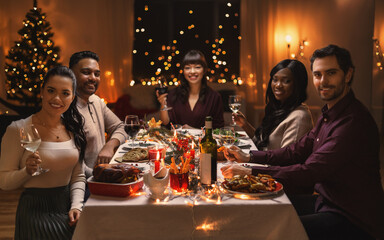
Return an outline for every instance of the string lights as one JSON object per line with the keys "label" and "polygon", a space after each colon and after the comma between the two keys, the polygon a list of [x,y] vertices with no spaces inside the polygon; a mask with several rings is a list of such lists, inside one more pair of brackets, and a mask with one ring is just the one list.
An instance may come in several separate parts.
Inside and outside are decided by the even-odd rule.
{"label": "string lights", "polygon": [[374,48],[375,52],[376,65],[380,71],[383,70],[384,60],[383,61],[384,53],[383,54],[382,50],[380,46],[380,43],[378,39],[374,39],[374,46],[375,44]]}
{"label": "string lights", "polygon": [[288,58],[295,59],[297,59],[301,57],[304,57],[304,51],[305,47],[309,45],[309,42],[307,40],[303,40],[299,42],[299,45],[297,49],[297,54],[293,53],[291,53],[291,45],[292,37],[290,35],[286,35],[285,39],[287,43],[287,54]]}
{"label": "string lights", "polygon": [[180,84],[177,78],[182,71],[180,68],[180,61],[183,54],[179,48],[180,44],[185,43],[188,38],[192,38],[205,44],[208,49],[211,49],[210,52],[205,52],[210,67],[209,72],[210,77],[207,79],[211,82],[225,83],[232,82],[238,85],[244,84],[236,73],[230,73],[234,71],[228,63],[228,51],[233,51],[225,49],[225,39],[222,32],[229,28],[233,29],[238,33],[235,35],[236,41],[240,41],[241,37],[239,34],[238,24],[234,24],[233,17],[239,22],[239,14],[234,10],[230,11],[233,6],[229,1],[225,6],[224,17],[219,19],[225,21],[217,25],[218,37],[213,40],[203,39],[199,31],[204,27],[197,24],[194,20],[200,16],[196,15],[199,11],[196,9],[188,9],[185,13],[186,24],[179,29],[175,29],[175,38],[167,45],[161,45],[161,53],[156,55],[159,49],[152,47],[159,46],[159,41],[156,37],[152,35],[150,28],[146,28],[150,14],[154,14],[151,6],[149,2],[144,4],[144,8],[137,12],[135,31],[135,46],[133,51],[134,59],[145,59],[145,64],[147,68],[151,72],[144,77],[136,76],[140,79],[131,80],[130,85],[139,84],[146,86],[157,84],[159,76],[165,76],[163,84],[176,86]]}

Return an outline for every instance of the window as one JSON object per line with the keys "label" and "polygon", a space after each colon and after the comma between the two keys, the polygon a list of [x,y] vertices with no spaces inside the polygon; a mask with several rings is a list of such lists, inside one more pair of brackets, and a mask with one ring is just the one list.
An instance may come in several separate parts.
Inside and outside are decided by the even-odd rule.
{"label": "window", "polygon": [[219,82],[232,82],[239,74],[240,16],[240,0],[232,1],[206,0],[140,0],[135,2],[135,37],[133,55],[133,75],[136,83],[153,84],[158,76],[163,75],[171,85],[177,82],[177,78],[180,70],[179,65],[184,55],[188,50],[195,49],[202,51],[205,55],[210,69],[210,81]]}

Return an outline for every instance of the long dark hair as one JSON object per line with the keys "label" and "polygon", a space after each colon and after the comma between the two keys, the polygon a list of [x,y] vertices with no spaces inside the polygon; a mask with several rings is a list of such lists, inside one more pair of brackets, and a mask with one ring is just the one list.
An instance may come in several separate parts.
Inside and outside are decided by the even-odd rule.
{"label": "long dark hair", "polygon": [[[83,127],[84,121],[83,116],[79,112],[76,105],[77,101],[76,96],[65,113],[62,114],[62,120],[66,129],[67,130],[73,133],[76,147],[78,148],[80,152],[79,161],[82,162],[84,157],[86,145],[87,143]],[[43,89],[48,81],[54,76],[61,76],[70,78],[72,81],[73,95],[75,95],[77,85],[75,76],[73,72],[68,68],[64,66],[58,66],[49,70],[45,76],[43,80],[42,89]]]}
{"label": "long dark hair", "polygon": [[[204,102],[208,87],[207,82],[207,78],[208,66],[204,55],[201,51],[195,50],[189,50],[191,51],[187,52],[182,61],[181,65],[181,69],[184,69],[185,66],[189,64],[201,64],[204,69],[204,74],[202,79],[200,92],[199,95],[199,101],[200,101]],[[170,100],[174,102],[177,100],[181,100],[184,103],[188,102],[189,92],[190,89],[189,82],[185,79],[183,71],[179,76],[180,82],[180,86],[176,89],[176,93],[174,98]]]}
{"label": "long dark hair", "polygon": [[[306,69],[304,65],[300,61],[289,59],[287,59],[280,62],[271,70],[270,74],[270,78],[267,89],[266,94],[266,100],[265,115],[262,121],[261,126],[257,128],[255,133],[256,141],[256,146],[261,149],[267,146],[269,142],[269,136],[276,127],[296,108],[300,105],[307,99],[307,95],[306,90],[308,83],[308,77]],[[278,100],[275,97],[272,90],[271,84],[273,77],[276,73],[284,68],[288,68],[292,72],[294,81],[293,80],[294,89],[291,95],[283,104]]]}

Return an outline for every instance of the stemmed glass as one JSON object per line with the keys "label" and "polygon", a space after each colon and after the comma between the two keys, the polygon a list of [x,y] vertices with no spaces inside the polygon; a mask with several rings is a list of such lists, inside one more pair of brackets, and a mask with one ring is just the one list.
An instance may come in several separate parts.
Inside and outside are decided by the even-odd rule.
{"label": "stemmed glass", "polygon": [[[34,153],[38,148],[41,142],[41,139],[36,127],[32,124],[29,125],[24,127],[21,127],[19,131],[21,146],[27,150]],[[49,171],[49,169],[44,169],[39,165],[38,164],[37,171],[32,174],[32,176],[36,176]]]}
{"label": "stemmed glass", "polygon": [[125,118],[125,124],[124,129],[126,133],[130,136],[131,140],[131,146],[135,146],[134,141],[136,136],[140,129],[140,124],[139,119],[137,115],[127,115]]}
{"label": "stemmed glass", "polygon": [[[239,95],[230,95],[229,98],[228,103],[229,101],[229,106],[231,110],[233,113],[237,113],[240,110],[241,106],[241,96]],[[232,126],[236,126],[236,122],[234,121],[233,120]]]}
{"label": "stemmed glass", "polygon": [[[159,95],[160,95],[164,94],[168,92],[168,87],[162,83],[162,79],[163,81],[164,77],[159,77],[158,80],[158,84],[156,88],[155,86],[155,90],[158,91]],[[167,101],[165,99],[165,102],[164,107],[160,110],[163,111],[167,111],[172,109],[172,107],[168,107],[167,105]]]}
{"label": "stemmed glass", "polygon": [[[220,141],[223,146],[227,148],[229,148],[234,144],[236,140],[235,136],[235,132],[233,128],[231,127],[224,127],[220,129]],[[232,163],[231,161],[227,160],[226,164]]]}

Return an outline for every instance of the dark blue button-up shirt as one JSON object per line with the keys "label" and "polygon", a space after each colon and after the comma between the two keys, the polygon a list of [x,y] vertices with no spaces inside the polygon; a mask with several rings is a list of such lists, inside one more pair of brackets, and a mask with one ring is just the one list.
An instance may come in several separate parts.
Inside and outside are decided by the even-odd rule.
{"label": "dark blue button-up shirt", "polygon": [[283,184],[287,193],[301,192],[299,191],[312,185],[319,194],[316,204],[316,212],[335,212],[343,215],[351,221],[376,237],[384,239],[384,192],[380,181],[379,136],[377,125],[368,110],[355,97],[352,90],[329,110],[326,105],[322,110],[323,112],[314,129],[296,143],[281,149],[264,152],[253,151],[251,155],[251,162],[267,164],[272,165],[266,168],[254,167],[251,173],[266,173],[271,175]]}

